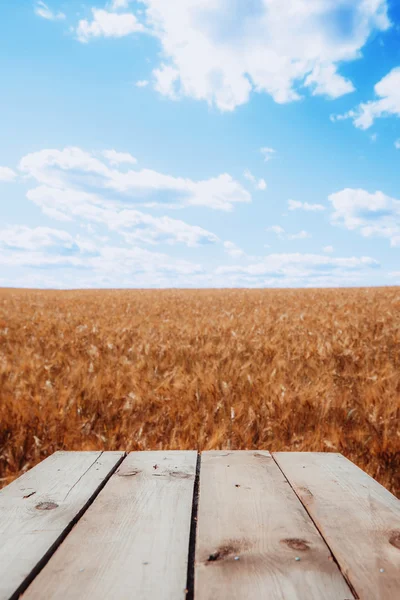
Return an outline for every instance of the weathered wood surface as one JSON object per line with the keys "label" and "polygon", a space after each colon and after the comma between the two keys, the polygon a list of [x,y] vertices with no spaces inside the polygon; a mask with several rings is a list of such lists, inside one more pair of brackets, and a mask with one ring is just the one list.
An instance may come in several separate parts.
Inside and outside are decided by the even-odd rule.
{"label": "weathered wood surface", "polygon": [[0,491],[0,600],[7,600],[18,597],[19,592],[53,550],[88,503],[124,455],[120,452],[57,452]]}
{"label": "weathered wood surface", "polygon": [[342,455],[331,453],[287,453],[273,453],[274,458],[288,479],[328,544],[341,568],[362,600],[400,600],[400,503],[393,495]]}
{"label": "weathered wood surface", "polygon": [[23,596],[24,600],[46,599],[121,600],[132,598],[136,600],[160,600],[185,599],[190,526],[197,456],[196,452],[171,451],[167,452],[137,452],[129,454],[103,490]]}
{"label": "weathered wood surface", "polygon": [[200,487],[197,528],[195,576],[195,600],[232,600],[236,599],[269,600],[341,600],[354,598],[333,559],[329,550],[300,502],[268,452],[220,452],[203,452],[201,460]]}
{"label": "weathered wood surface", "polygon": [[0,491],[0,600],[15,600],[22,591],[24,600],[116,599],[185,599],[185,586],[189,582],[188,597],[195,600],[238,599],[323,600],[400,600],[400,501],[341,455],[325,453],[270,453],[262,451],[235,451],[203,452],[201,460],[196,549],[189,543],[192,515],[197,452],[136,452],[125,458],[122,452],[58,452]]}

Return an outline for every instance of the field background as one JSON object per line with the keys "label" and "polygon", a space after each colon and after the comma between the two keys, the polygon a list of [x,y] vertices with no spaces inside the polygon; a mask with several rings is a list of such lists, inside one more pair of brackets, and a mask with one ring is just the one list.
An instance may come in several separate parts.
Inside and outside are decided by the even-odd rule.
{"label": "field background", "polygon": [[369,288],[345,290],[276,290],[46,291],[0,290],[0,487],[56,450],[123,449],[213,449],[224,448],[342,452],[398,496],[400,490],[400,288]]}

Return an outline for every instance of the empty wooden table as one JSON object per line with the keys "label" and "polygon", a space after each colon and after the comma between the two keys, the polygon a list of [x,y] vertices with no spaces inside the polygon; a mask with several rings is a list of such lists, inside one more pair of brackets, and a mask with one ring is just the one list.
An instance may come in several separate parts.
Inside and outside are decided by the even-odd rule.
{"label": "empty wooden table", "polygon": [[7,600],[21,597],[25,600],[51,599],[118,600],[138,599],[253,600],[398,600],[400,596],[400,501],[342,455],[331,453],[273,453],[255,451],[209,451],[199,455],[194,451],[122,452],[57,452],[0,491],[0,600]]}

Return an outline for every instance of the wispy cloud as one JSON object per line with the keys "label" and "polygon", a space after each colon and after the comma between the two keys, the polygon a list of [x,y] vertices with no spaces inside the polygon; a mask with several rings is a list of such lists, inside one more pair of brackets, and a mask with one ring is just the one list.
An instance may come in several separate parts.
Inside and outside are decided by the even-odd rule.
{"label": "wispy cloud", "polygon": [[267,162],[273,158],[276,153],[276,150],[272,148],[268,147],[263,147],[259,149],[264,158],[264,161]]}
{"label": "wispy cloud", "polygon": [[233,258],[240,258],[244,256],[245,255],[244,251],[240,248],[234,243],[230,241],[225,241],[223,245],[224,245],[225,252],[231,256]]}
{"label": "wispy cloud", "polygon": [[305,203],[299,201],[289,200],[288,203],[288,210],[292,211],[297,210],[310,211],[314,212],[326,210],[324,206],[320,204],[311,204],[307,202],[303,202]]}
{"label": "wispy cloud", "polygon": [[[172,200],[178,206],[200,206],[227,211],[232,210],[236,203],[251,203],[251,195],[241,184],[228,174],[224,173],[208,179],[195,181],[191,179],[162,173],[148,168],[121,170],[114,168],[112,169],[95,155],[76,147],[69,147],[62,150],[47,149],[27,155],[20,160],[20,168],[23,173],[35,179],[38,183],[61,190],[70,188],[86,191],[89,186],[96,188],[104,193],[108,191],[119,195],[120,201],[139,204],[155,201],[161,205]],[[120,159],[121,153],[112,150],[108,157],[112,156],[114,160]]]}
{"label": "wispy cloud", "polygon": [[131,13],[116,13],[107,11],[102,9],[92,8],[92,20],[83,19],[79,21],[76,31],[77,37],[80,42],[87,43],[91,38],[106,37],[119,38],[134,33],[147,31],[143,24],[139,22],[135,15]]}
{"label": "wispy cloud", "polygon": [[150,169],[135,169],[136,159],[131,154],[110,149],[94,154],[75,147],[60,150],[48,149],[26,155],[20,160],[19,169],[26,178],[36,182],[36,186],[28,190],[27,198],[36,204],[49,217],[65,222],[78,221],[84,224],[99,224],[120,235],[125,242],[131,245],[136,243],[155,244],[184,244],[191,247],[220,242],[215,234],[203,228],[169,216],[156,216],[145,212],[132,205],[155,207],[169,207],[172,201],[175,208],[187,206],[202,206],[218,210],[231,210],[236,202],[251,202],[251,196],[243,186],[226,173],[207,180],[196,181],[158,172]]}
{"label": "wispy cloud", "polygon": [[297,233],[288,233],[283,227],[276,225],[266,228],[266,232],[271,232],[277,235],[278,238],[284,240],[294,240],[310,238],[311,234],[304,230]]}
{"label": "wispy cloud", "polygon": [[216,274],[229,280],[232,285],[244,285],[257,286],[261,285],[276,286],[318,286],[352,284],[371,269],[379,268],[379,262],[369,257],[354,257],[335,258],[324,255],[295,253],[283,254],[269,254],[250,264],[226,265],[217,267]]}
{"label": "wispy cloud", "polygon": [[347,119],[352,119],[354,125],[359,128],[365,130],[370,128],[377,118],[393,116],[400,117],[400,67],[396,67],[378,82],[374,87],[375,93],[378,99],[359,104],[356,108],[349,111],[341,115],[331,115],[331,121],[337,121]]}
{"label": "wispy cloud", "polygon": [[267,186],[267,185],[266,181],[262,178],[258,179],[250,172],[247,168],[244,172],[244,178],[251,182],[256,190],[262,191],[266,190]]}
{"label": "wispy cloud", "polygon": [[138,160],[129,153],[122,152],[118,152],[113,149],[109,150],[105,150],[101,153],[108,161],[112,166],[117,166],[121,164],[126,164],[135,165]]}
{"label": "wispy cloud", "polygon": [[7,182],[14,182],[17,176],[16,172],[12,169],[8,167],[4,167],[0,166],[0,181]]}
{"label": "wispy cloud", "polygon": [[62,20],[66,18],[65,14],[61,12],[56,12],[49,8],[49,6],[42,1],[38,0],[35,4],[34,11],[36,15],[48,20],[54,21],[58,20]]}

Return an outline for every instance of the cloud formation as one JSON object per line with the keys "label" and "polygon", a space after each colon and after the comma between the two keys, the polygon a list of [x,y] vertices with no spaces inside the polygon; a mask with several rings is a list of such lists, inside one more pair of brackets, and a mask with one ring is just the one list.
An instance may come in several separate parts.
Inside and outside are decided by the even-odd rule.
{"label": "cloud formation", "polygon": [[234,243],[230,241],[225,241],[224,244],[224,248],[226,253],[228,254],[233,258],[240,258],[244,256],[245,255],[244,251],[240,248]]}
{"label": "cloud formation", "polygon": [[128,164],[135,165],[138,160],[129,153],[122,152],[118,152],[113,149],[109,150],[105,150],[101,153],[108,161],[112,166],[117,166],[121,164]]}
{"label": "cloud formation", "polygon": [[332,116],[330,120],[337,121],[351,119],[356,127],[365,130],[369,129],[377,118],[393,116],[400,117],[400,67],[396,67],[391,71],[376,84],[374,88],[377,99],[365,103],[361,103],[355,108],[342,115]]}
{"label": "cloud formation", "polygon": [[34,11],[36,15],[41,17],[47,20],[55,21],[56,20],[61,20],[65,19],[66,15],[61,12],[55,12],[48,7],[42,0],[38,0],[34,7]]}
{"label": "cloud formation", "polygon": [[258,179],[251,173],[249,169],[244,170],[244,178],[251,182],[256,190],[262,191],[266,190],[267,186],[267,185],[266,181],[262,178]]}
{"label": "cloud formation", "polygon": [[294,234],[286,232],[284,228],[277,225],[267,227],[266,231],[274,233],[278,236],[279,239],[284,240],[295,240],[309,238],[311,237],[311,234],[304,230]]}
{"label": "cloud formation", "polygon": [[7,167],[4,167],[0,166],[0,181],[7,182],[14,182],[17,176],[16,172],[12,169]]}
{"label": "cloud formation", "polygon": [[271,285],[277,287],[284,285],[299,285],[307,286],[337,284],[354,284],[364,272],[372,268],[378,268],[380,263],[369,257],[334,258],[324,255],[295,253],[283,254],[269,254],[255,262],[246,265],[220,266],[216,271],[218,275],[226,277],[231,283],[253,285]]}
{"label": "cloud formation", "polygon": [[[111,168],[97,156],[76,147],[69,147],[62,150],[47,149],[29,154],[21,159],[19,167],[24,174],[35,179],[39,184],[59,190],[68,189],[79,190],[94,189],[128,204],[141,204],[156,200],[160,205],[173,202],[174,206],[201,206],[219,210],[230,211],[235,203],[251,203],[251,195],[241,184],[226,173],[221,174],[209,179],[196,181],[186,178],[161,173],[151,169],[123,169]],[[108,158],[119,164],[128,162],[132,164],[133,156],[128,160],[128,155],[106,150]]]}
{"label": "cloud formation", "polygon": [[107,11],[102,9],[92,8],[92,20],[84,19],[80,20],[76,29],[76,34],[79,41],[83,43],[87,43],[93,38],[103,37],[114,38],[123,37],[130,34],[139,32],[144,33],[146,29],[143,24],[139,22],[135,15],[128,13],[121,14]]}
{"label": "cloud formation", "polygon": [[[48,217],[62,221],[77,221],[102,225],[122,236],[126,243],[165,244],[181,243],[191,247],[203,244],[213,244],[219,241],[217,236],[201,227],[167,216],[157,216],[138,210],[137,206],[171,207],[178,208],[184,206],[204,206],[215,209],[230,210],[235,202],[248,202],[252,199],[247,191],[226,173],[209,180],[197,181],[166,175],[147,169],[134,170],[129,167],[136,164],[136,159],[131,154],[108,150],[95,155],[75,147],[62,150],[52,149],[44,150],[27,155],[20,160],[19,169],[26,179],[36,181],[36,186],[28,189],[27,198],[36,204]],[[111,166],[99,158],[104,157]]]}
{"label": "cloud formation", "polygon": [[338,64],[356,59],[372,32],[387,29],[389,25],[386,0],[323,0],[316,2],[301,0],[282,1],[268,0],[257,0],[247,3],[235,0],[229,3],[225,0],[187,0],[184,4],[179,0],[145,0],[147,22],[161,42],[165,59],[163,65],[153,73],[159,82],[168,71],[168,85],[164,79],[158,90],[173,97],[188,96],[206,101],[224,111],[232,110],[248,101],[251,91],[268,93],[279,104],[299,99],[301,95],[300,86],[309,87],[314,95],[322,95],[334,98],[354,90],[353,84],[338,72]]}
{"label": "cloud formation", "polygon": [[267,162],[273,158],[276,151],[275,149],[268,147],[262,147],[261,146],[260,151],[264,158],[264,162]]}
{"label": "cloud formation", "polygon": [[313,212],[326,210],[324,206],[320,204],[311,204],[307,202],[303,202],[291,200],[288,200],[288,210],[292,211],[297,210],[311,211]]}
{"label": "cloud formation", "polygon": [[[158,92],[173,99],[188,97],[205,101],[223,111],[231,111],[249,100],[251,92],[268,93],[278,104],[297,100],[302,96],[304,88],[309,88],[312,94],[335,98],[354,91],[354,84],[338,72],[341,63],[359,58],[361,50],[373,32],[386,30],[390,26],[386,0],[281,0],[252,0],[246,3],[241,0],[185,0],[142,0],[145,7],[144,15],[92,8],[92,20],[84,19],[78,23],[77,36],[82,43],[96,37],[120,37],[137,32],[146,32],[158,39],[162,49],[161,63],[153,70],[154,86]],[[128,2],[123,0],[113,0],[111,9],[127,8]]]}
{"label": "cloud formation", "polygon": [[333,210],[331,220],[334,225],[341,225],[347,229],[357,231],[364,237],[380,237],[387,238],[390,242],[391,246],[400,246],[400,201],[385,194],[381,190],[371,193],[363,189],[356,189],[346,188],[329,196],[329,201],[331,202]]}
{"label": "cloud formation", "polygon": [[[0,266],[23,269],[28,269],[29,276],[22,279],[14,279],[14,283],[23,286],[35,284],[46,287],[88,287],[97,285],[101,287],[134,287],[153,286],[182,281],[181,279],[203,274],[203,268],[198,264],[169,256],[163,253],[149,251],[139,247],[124,247],[101,243],[71,235],[64,231],[44,227],[34,228],[16,226],[0,230]],[[40,269],[40,274],[35,278],[35,269]],[[58,274],[61,270],[63,275],[62,280]]]}

